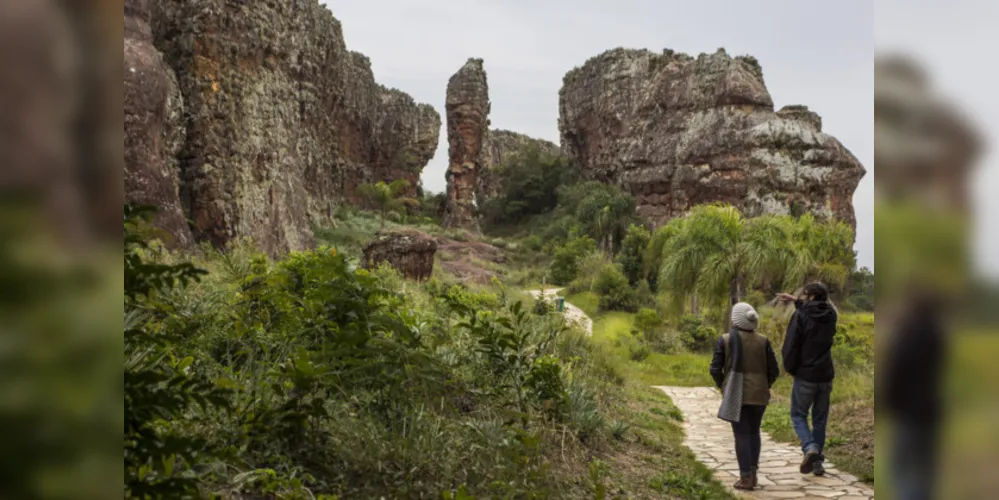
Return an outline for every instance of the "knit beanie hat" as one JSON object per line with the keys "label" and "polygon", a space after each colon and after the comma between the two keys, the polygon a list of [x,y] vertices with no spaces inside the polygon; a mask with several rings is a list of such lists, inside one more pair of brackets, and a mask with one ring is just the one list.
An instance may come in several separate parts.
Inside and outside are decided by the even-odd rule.
{"label": "knit beanie hat", "polygon": [[759,316],[756,310],[750,304],[743,302],[739,302],[733,306],[731,314],[731,321],[733,326],[745,331],[754,331],[758,328]]}

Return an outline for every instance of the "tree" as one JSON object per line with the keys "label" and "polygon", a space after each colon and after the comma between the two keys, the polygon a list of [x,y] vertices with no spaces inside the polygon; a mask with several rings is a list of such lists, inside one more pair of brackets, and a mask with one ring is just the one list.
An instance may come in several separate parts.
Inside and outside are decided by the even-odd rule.
{"label": "tree", "polygon": [[635,221],[635,199],[618,186],[605,184],[597,181],[590,181],[585,183],[564,187],[559,190],[558,203],[558,211],[563,214],[570,215],[580,224],[584,231],[598,242],[598,247],[612,254],[623,239],[628,227]]}
{"label": "tree", "polygon": [[730,306],[744,297],[747,286],[760,282],[763,277],[779,275],[785,263],[797,261],[798,246],[793,244],[793,219],[785,216],[764,216],[746,220],[735,207],[719,205],[704,205],[693,209],[676,234],[664,247],[660,284],[670,287],[676,305],[682,308],[683,301],[695,293],[714,304]]}
{"label": "tree", "polygon": [[664,251],[681,230],[685,219],[683,218],[676,218],[671,220],[665,225],[655,230],[652,234],[643,256],[643,272],[647,278],[652,291],[656,293],[659,289],[659,275],[662,267],[664,256]]}
{"label": "tree", "polygon": [[852,249],[853,232],[849,226],[839,221],[817,221],[812,214],[805,214],[794,222],[792,236],[798,251],[793,254],[795,259],[787,268],[787,277],[796,281],[796,285],[818,280],[822,281],[838,290],[842,290],[846,285],[851,271],[855,266],[855,255]]}
{"label": "tree", "polygon": [[398,179],[388,184],[381,180],[375,184],[364,184],[358,187],[357,192],[372,206],[378,211],[380,218],[380,228],[384,229],[386,214],[392,212],[400,212],[407,207],[418,207],[421,203],[414,198],[403,196],[403,194],[409,186],[409,182],[404,179]]}
{"label": "tree", "polygon": [[639,225],[630,225],[622,242],[619,254],[618,253],[617,260],[621,267],[631,286],[636,286],[642,279],[646,278],[644,263],[644,255],[651,239],[651,235],[647,229]]}

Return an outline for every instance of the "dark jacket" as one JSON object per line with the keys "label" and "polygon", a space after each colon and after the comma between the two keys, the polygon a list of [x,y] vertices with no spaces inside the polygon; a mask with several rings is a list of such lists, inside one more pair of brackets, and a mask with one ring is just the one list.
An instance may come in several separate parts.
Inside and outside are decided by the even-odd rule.
{"label": "dark jacket", "polygon": [[831,382],[835,375],[831,352],[838,319],[836,311],[828,301],[805,301],[799,300],[795,302],[796,310],[789,323],[782,351],[785,371],[795,377],[808,382],[819,383]]}
{"label": "dark jacket", "polygon": [[[753,332],[739,331],[742,349],[741,358],[741,370],[743,374],[743,405],[768,405],[770,394],[769,390],[779,376],[779,368],[775,354],[767,337]],[[725,369],[730,333],[720,337],[716,343],[710,367],[710,372],[717,387],[721,388],[726,376]]]}
{"label": "dark jacket", "polygon": [[948,349],[942,321],[932,304],[909,312],[900,323],[893,335],[890,348],[887,353],[881,386],[884,390],[876,396],[879,401],[883,399],[887,412],[896,419],[913,424],[934,425],[939,423],[942,413],[941,380]]}

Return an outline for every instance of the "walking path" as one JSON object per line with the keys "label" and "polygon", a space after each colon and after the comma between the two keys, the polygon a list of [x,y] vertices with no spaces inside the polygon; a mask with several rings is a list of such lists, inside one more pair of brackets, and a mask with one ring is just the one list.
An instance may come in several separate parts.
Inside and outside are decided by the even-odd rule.
{"label": "walking path", "polygon": [[[767,433],[762,434],[762,448],[758,473],[759,485],[754,492],[737,492],[746,498],[767,499],[805,499],[874,500],[874,491],[870,486],[861,482],[855,477],[837,470],[833,463],[825,462],[827,472],[824,476],[804,475],[799,472],[799,466],[802,455],[798,447],[773,441]],[[716,417],[721,399],[719,391],[708,387],[675,387],[659,386],[683,413],[686,436],[684,444],[693,451],[697,459],[715,471],[714,476],[733,492],[732,485],[738,478],[738,467],[734,451],[734,440],[730,424]]]}
{"label": "walking path", "polygon": [[[581,325],[587,333],[587,335],[592,336],[592,321],[581,309],[567,302],[564,305],[564,316],[571,322],[575,322]],[[527,290],[535,298],[541,297],[542,293],[548,298],[554,299],[562,288],[551,288],[542,290]]]}

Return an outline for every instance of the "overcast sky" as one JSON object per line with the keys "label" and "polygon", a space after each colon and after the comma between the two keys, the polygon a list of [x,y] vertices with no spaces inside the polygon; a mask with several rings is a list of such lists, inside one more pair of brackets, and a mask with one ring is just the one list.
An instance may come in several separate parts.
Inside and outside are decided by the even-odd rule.
{"label": "overcast sky", "polygon": [[[668,48],[694,55],[723,47],[732,55],[752,54],[762,64],[765,81],[777,108],[787,104],[804,104],[822,116],[824,131],[837,137],[869,170],[853,197],[858,223],[857,245],[859,265],[873,268],[873,92],[874,2],[869,0],[843,0],[822,3],[797,0],[768,0],[763,2],[706,0],[690,1],[634,0],[326,0],[327,5],[343,25],[347,47],[369,56],[378,82],[405,91],[419,101],[431,104],[443,115],[447,80],[470,57],[483,57],[490,90],[492,128],[509,129],[558,143],[558,93],[564,73],[595,55],[615,47],[646,48],[656,52]],[[432,192],[444,190],[447,161],[446,130],[442,128],[438,152],[423,172],[423,185]]]}

